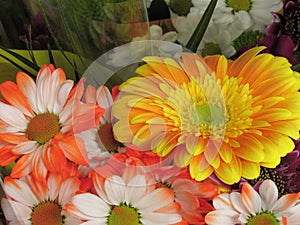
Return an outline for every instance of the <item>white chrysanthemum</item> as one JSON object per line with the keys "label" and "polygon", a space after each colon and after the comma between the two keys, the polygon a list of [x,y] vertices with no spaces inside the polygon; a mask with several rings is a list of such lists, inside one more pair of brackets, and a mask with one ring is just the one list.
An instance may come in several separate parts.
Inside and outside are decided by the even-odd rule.
{"label": "white chrysanthemum", "polygon": [[222,54],[226,56],[226,57],[230,57],[236,53],[236,49],[233,46],[233,40],[235,39],[232,33],[227,30],[227,27],[223,27],[222,25],[215,24],[211,24],[213,25],[209,26],[198,48],[198,53],[203,56],[210,55],[218,54]]}
{"label": "white chrysanthemum", "polygon": [[[113,49],[110,54],[107,63],[108,65],[112,65],[118,67],[123,67],[140,61],[144,57],[150,54],[151,56],[156,50],[159,55],[168,57],[171,53],[173,58],[176,53],[183,51],[181,47],[179,50],[178,45],[173,45],[171,44],[177,40],[177,34],[175,31],[171,31],[164,34],[161,27],[157,25],[152,25],[144,36],[138,37],[133,38],[132,42],[125,45],[119,46]],[[169,43],[172,45],[168,45],[168,51],[166,52],[163,45]],[[147,42],[147,40],[159,41],[155,43],[153,42]]]}
{"label": "white chrysanthemum", "polygon": [[258,192],[255,191],[252,186],[247,183],[243,184],[241,193],[235,192],[222,194],[218,196],[213,200],[213,204],[216,210],[211,212],[206,215],[205,220],[208,225],[230,225],[235,224],[246,225],[257,225],[261,224],[280,225],[284,224],[293,225],[299,225],[300,217],[299,213],[300,209],[299,194],[295,193],[285,195],[278,199],[278,189],[272,180],[265,180],[261,185]]}
{"label": "white chrysanthemum", "polygon": [[84,224],[115,225],[136,225],[140,224],[147,225],[167,225],[179,223],[182,219],[179,213],[180,207],[174,200],[174,193],[171,189],[163,187],[157,189],[155,186],[152,179],[147,179],[146,175],[137,174],[130,179],[128,183],[126,181],[129,174],[124,173],[125,177],[121,177],[114,175],[103,180],[99,175],[95,175],[99,178],[93,179],[95,187],[96,194],[86,193],[75,195],[70,204],[67,205],[68,212],[72,215],[82,220],[86,221]]}
{"label": "white chrysanthemum", "polygon": [[[207,44],[207,40],[213,40],[220,48],[225,56],[230,56],[228,53],[230,52],[226,46],[234,40],[246,30],[262,30],[273,21],[272,12],[276,12],[280,10],[282,6],[282,2],[279,0],[268,0],[264,1],[258,0],[219,0],[216,6],[211,20],[208,29],[207,33],[203,39]],[[171,11],[171,15],[174,26],[178,33],[178,40],[181,44],[186,45],[196,27],[203,15],[211,0],[192,0],[193,7],[191,7],[189,13],[185,16],[179,16]],[[212,36],[214,32],[209,31],[211,26],[218,26],[223,28],[227,33],[224,39]],[[215,31],[215,28],[211,29]]]}

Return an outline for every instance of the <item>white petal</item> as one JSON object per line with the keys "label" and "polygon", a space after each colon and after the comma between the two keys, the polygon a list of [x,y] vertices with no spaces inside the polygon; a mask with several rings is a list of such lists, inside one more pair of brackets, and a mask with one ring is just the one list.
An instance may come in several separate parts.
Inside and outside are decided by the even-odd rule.
{"label": "white petal", "polygon": [[27,184],[27,183],[21,180],[17,179],[12,179],[5,182],[3,188],[5,193],[10,197],[21,203],[26,205],[30,207],[38,203],[39,201],[36,197],[35,195]]}
{"label": "white petal", "polygon": [[222,194],[221,194],[214,198],[213,202],[213,206],[217,209],[233,209],[233,207],[230,199],[230,195],[228,193],[224,193]]}
{"label": "white petal", "polygon": [[73,178],[69,178],[62,183],[59,192],[59,200],[58,200],[60,204],[64,206],[66,203],[70,201],[72,197],[75,193],[75,192],[79,190],[79,182],[77,179]]}
{"label": "white petal", "polygon": [[82,193],[84,194],[79,194],[74,196],[71,201],[72,203],[79,211],[76,212],[72,211],[72,214],[78,216],[83,219],[87,220],[94,219],[104,218],[108,216],[110,209],[110,207],[101,199],[97,196],[93,194],[87,193]]}
{"label": "white petal", "polygon": [[49,68],[47,67],[40,71],[39,73],[36,80],[37,90],[37,107],[39,112],[42,113],[47,111],[47,104],[49,89],[48,84],[49,86],[49,76],[51,76],[51,72]]}
{"label": "white petal", "polygon": [[7,104],[0,102],[0,119],[2,120],[9,125],[19,129],[20,131],[24,131],[26,129],[28,122],[23,114],[16,108]]}
{"label": "white petal", "polygon": [[142,198],[141,198],[139,202],[137,202],[136,207],[138,209],[141,211],[146,212],[152,212],[158,209],[162,208],[167,205],[173,202],[174,200],[174,192],[171,190],[167,188],[159,188],[147,194]]}
{"label": "white petal", "polygon": [[125,191],[125,200],[127,204],[131,203],[134,208],[136,204],[141,197],[145,194],[146,190],[146,180],[145,176],[141,175],[135,175],[137,176],[133,177],[131,181],[129,182]]}
{"label": "white petal", "polygon": [[232,192],[230,195],[230,199],[234,208],[239,212],[245,214],[245,215],[249,214],[249,212],[243,203],[242,199],[241,198],[241,194],[237,192]]}
{"label": "white petal", "polygon": [[104,186],[107,196],[107,197],[111,204],[115,205],[119,205],[121,203],[125,201],[125,190],[126,186],[122,178],[118,176],[113,175],[105,180]]}
{"label": "white petal", "polygon": [[21,221],[30,220],[31,208],[25,205],[15,201],[6,199],[7,198],[3,198],[1,202],[1,206],[7,220],[12,221],[16,220]]}
{"label": "white petal", "polygon": [[62,109],[66,102],[71,90],[73,86],[73,81],[69,80],[67,80],[61,85],[57,92],[56,99],[53,106],[52,111],[55,114],[59,114],[59,113]]}
{"label": "white petal", "polygon": [[159,225],[163,225],[179,223],[182,219],[182,218],[179,214],[163,213],[142,213],[141,216],[141,222],[146,225],[151,224]]}
{"label": "white petal", "polygon": [[88,222],[81,223],[81,225],[106,225],[107,223],[107,219],[105,218],[101,219],[99,219],[87,221]]}
{"label": "white petal", "polygon": [[102,85],[97,90],[96,94],[97,98],[97,102],[100,107],[106,110],[103,116],[105,119],[106,123],[110,123],[111,121],[111,107],[113,103],[113,100],[111,95],[107,87]]}
{"label": "white petal", "polygon": [[283,196],[279,199],[277,201],[270,210],[275,212],[281,212],[289,210],[293,208],[297,202],[299,198],[296,192],[291,194],[287,194]]}
{"label": "white petal", "polygon": [[259,190],[260,195],[262,200],[262,206],[263,210],[266,210],[271,209],[274,205],[278,198],[278,190],[274,182],[270,180],[266,180],[260,185]]}
{"label": "white petal", "polygon": [[49,199],[56,199],[58,197],[59,191],[59,184],[61,181],[61,176],[58,176],[54,174],[50,174],[47,180],[47,184],[49,188],[48,195]]}
{"label": "white petal", "polygon": [[26,141],[28,142],[24,142],[17,145],[13,148],[12,152],[16,154],[28,154],[36,150],[38,146],[37,147],[37,142],[35,141]]}
{"label": "white petal", "polygon": [[259,212],[261,211],[261,205],[262,205],[260,196],[259,195],[252,187],[250,184],[246,183],[244,183],[242,187],[242,193],[241,191],[242,200],[245,206],[252,215],[254,215]]}
{"label": "white petal", "polygon": [[237,218],[239,217],[238,213],[232,210],[228,209],[229,210],[223,209],[222,210],[218,210],[212,211],[207,214],[205,218],[205,222],[209,225],[229,225],[238,224],[239,222]]}

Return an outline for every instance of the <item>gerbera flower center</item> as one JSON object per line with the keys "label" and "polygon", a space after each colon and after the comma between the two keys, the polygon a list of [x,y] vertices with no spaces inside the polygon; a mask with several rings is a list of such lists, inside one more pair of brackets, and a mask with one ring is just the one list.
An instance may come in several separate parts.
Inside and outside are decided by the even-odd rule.
{"label": "gerbera flower center", "polygon": [[193,6],[192,1],[193,0],[170,0],[169,6],[172,11],[177,14],[181,16],[187,16],[189,12],[191,7]]}
{"label": "gerbera flower center", "polygon": [[98,135],[101,143],[105,148],[108,152],[113,152],[117,150],[120,146],[120,142],[116,141],[113,135],[112,124],[104,124],[100,126],[98,130]]}
{"label": "gerbera flower center", "polygon": [[60,130],[60,126],[58,118],[56,115],[49,113],[42,113],[44,114],[40,114],[36,115],[33,119],[31,119],[27,127],[26,131],[26,135],[29,140],[35,141],[39,143],[40,144],[44,144],[47,142],[57,134]]}
{"label": "gerbera flower center", "polygon": [[31,220],[32,224],[35,225],[44,225],[46,221],[48,225],[62,225],[64,221],[64,216],[61,215],[61,207],[57,204],[53,202],[49,201],[45,201],[47,202],[42,202],[37,205],[32,209]]}
{"label": "gerbera flower center", "polygon": [[273,214],[269,212],[263,212],[249,218],[246,224],[247,225],[277,225],[281,224],[279,222]]}
{"label": "gerbera flower center", "polygon": [[227,7],[229,7],[233,8],[233,11],[236,12],[243,10],[248,11],[250,10],[252,5],[252,1],[248,0],[227,0],[226,3]]}
{"label": "gerbera flower center", "polygon": [[[175,106],[175,110],[171,115],[177,114],[179,117],[169,116],[169,107],[166,106],[165,115],[171,118],[175,126],[178,126],[184,135],[192,134],[206,138],[212,134],[216,138],[217,138],[224,133],[224,128],[226,119],[225,116],[225,112],[222,95],[219,88],[219,84],[215,80],[214,75],[208,75],[204,78],[204,82],[200,80],[203,78],[192,79],[189,83],[183,83],[182,86],[177,89],[169,91],[168,104]],[[179,102],[178,99],[182,99]]]}
{"label": "gerbera flower center", "polygon": [[107,220],[108,224],[109,225],[139,225],[140,223],[139,219],[139,215],[136,209],[125,204],[121,204],[120,206],[117,206],[113,208],[109,215]]}
{"label": "gerbera flower center", "polygon": [[277,186],[279,197],[285,194],[286,194],[286,184],[283,180],[281,176],[272,168],[268,168],[262,167],[261,166],[260,175],[259,177],[255,179],[250,181],[250,184],[255,185],[257,182],[266,180],[271,179],[275,184]]}
{"label": "gerbera flower center", "polygon": [[206,104],[203,105],[199,106],[198,105],[197,110],[198,116],[200,124],[210,125],[217,124],[224,122],[224,114],[222,110],[218,107],[214,105]]}

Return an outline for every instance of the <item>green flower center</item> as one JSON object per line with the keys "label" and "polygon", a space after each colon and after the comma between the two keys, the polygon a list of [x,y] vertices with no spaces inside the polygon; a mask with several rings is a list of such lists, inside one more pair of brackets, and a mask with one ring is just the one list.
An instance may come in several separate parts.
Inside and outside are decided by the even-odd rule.
{"label": "green flower center", "polygon": [[136,209],[131,207],[124,204],[122,204],[119,206],[114,207],[107,219],[108,225],[139,225],[140,223],[139,219],[139,215]]}
{"label": "green flower center", "polygon": [[277,225],[281,224],[279,222],[273,214],[269,212],[263,212],[259,214],[249,218],[247,223],[245,224],[248,225]]}
{"label": "green flower center", "polygon": [[274,168],[269,168],[261,167],[260,174],[261,175],[257,178],[249,181],[252,185],[255,185],[257,182],[266,180],[270,179],[276,184],[278,191],[279,197],[281,197],[283,195],[288,193],[286,190],[286,184],[283,180],[281,176],[277,174],[276,170],[272,169]]}
{"label": "green flower center", "polygon": [[229,7],[233,8],[233,11],[235,12],[242,11],[240,10],[248,11],[250,10],[252,5],[252,1],[250,0],[227,0],[226,3],[227,7]]}
{"label": "green flower center", "polygon": [[45,225],[45,223],[48,225],[62,225],[64,222],[64,216],[61,215],[61,207],[57,204],[53,202],[49,201],[45,201],[47,202],[42,202],[37,205],[32,209],[31,218],[32,225]]}
{"label": "green flower center", "polygon": [[29,140],[35,141],[39,143],[40,144],[44,144],[54,137],[60,130],[60,126],[58,118],[54,114],[48,113],[42,113],[44,114],[40,114],[36,115],[33,119],[31,119],[27,127],[26,131],[26,135]]}
{"label": "green flower center", "polygon": [[118,147],[120,147],[120,142],[116,141],[113,135],[112,124],[104,124],[100,126],[98,130],[98,135],[101,143],[105,149],[109,152],[113,152],[117,151]]}
{"label": "green flower center", "polygon": [[222,54],[222,50],[220,49],[219,45],[212,42],[207,42],[209,43],[205,43],[205,47],[201,50],[201,55],[204,56],[211,55]]}
{"label": "green flower center", "polygon": [[206,104],[202,105],[197,107],[197,111],[199,122],[200,124],[209,125],[217,125],[225,121],[223,120],[225,119],[223,111],[218,107],[214,105]]}
{"label": "green flower center", "polygon": [[189,12],[191,7],[193,7],[192,0],[170,0],[169,6],[172,11],[177,14],[181,16],[187,16]]}

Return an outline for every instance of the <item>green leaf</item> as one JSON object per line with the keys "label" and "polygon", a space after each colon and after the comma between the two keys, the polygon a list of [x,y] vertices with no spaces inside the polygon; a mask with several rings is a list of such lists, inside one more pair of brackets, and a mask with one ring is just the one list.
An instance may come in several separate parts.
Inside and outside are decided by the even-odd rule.
{"label": "green leaf", "polygon": [[5,59],[11,63],[11,64],[15,66],[22,71],[26,73],[32,77],[35,78],[35,75],[30,72],[23,67],[21,66],[17,63],[11,59],[1,54],[0,53],[0,57],[4,58]]}
{"label": "green leaf", "polygon": [[[0,48],[6,52],[20,61],[26,65],[34,70],[39,71],[39,66],[35,64],[26,58],[4,47],[0,46]],[[7,57],[5,59],[9,60],[7,58]],[[16,64],[15,62],[14,66]],[[4,59],[3,55],[2,56]],[[11,59],[10,62],[12,61]]]}
{"label": "green leaf", "polygon": [[264,37],[265,35],[265,34],[259,31],[255,30],[250,30],[252,31],[248,31],[244,32],[237,38],[233,41],[233,45],[236,50],[238,50],[245,46],[249,47],[253,46],[257,43],[260,43]]}
{"label": "green leaf", "polygon": [[207,8],[195,30],[190,39],[185,47],[189,49],[193,52],[196,52],[199,45],[203,37],[208,26],[210,20],[214,11],[215,7],[217,3],[217,0],[211,0],[211,1],[208,7]]}

